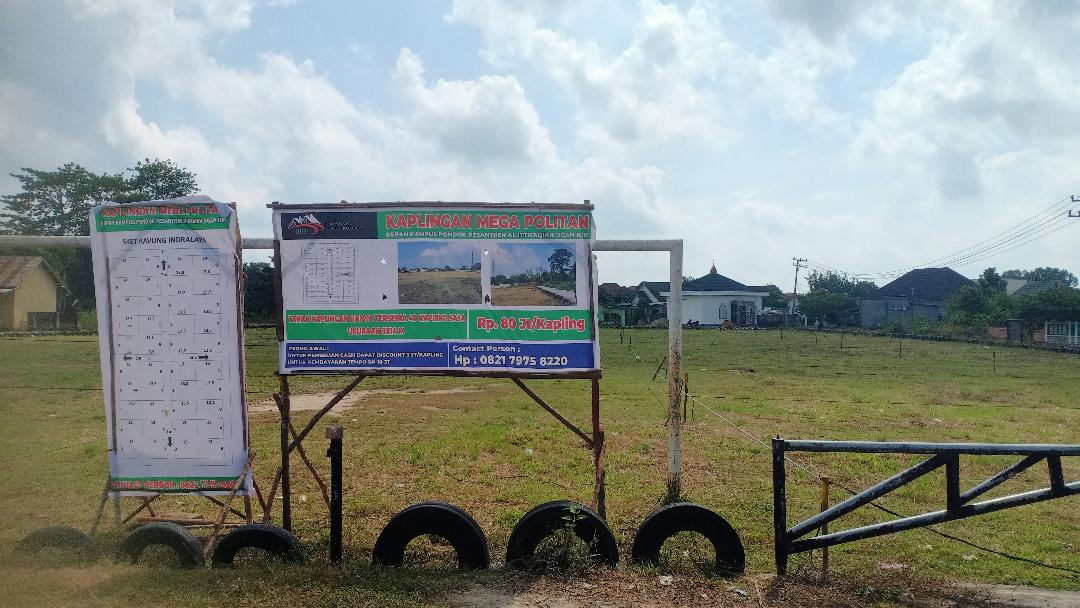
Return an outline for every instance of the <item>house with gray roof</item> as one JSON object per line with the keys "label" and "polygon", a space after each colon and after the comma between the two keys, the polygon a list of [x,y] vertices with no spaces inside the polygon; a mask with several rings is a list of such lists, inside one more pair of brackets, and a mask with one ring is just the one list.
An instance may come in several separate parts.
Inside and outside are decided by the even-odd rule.
{"label": "house with gray roof", "polygon": [[932,321],[939,321],[946,318],[946,302],[950,296],[963,286],[975,283],[948,267],[916,269],[909,272],[880,288],[870,297],[862,299],[859,306],[861,327],[870,328],[882,328],[897,320],[907,326],[915,316],[920,316]]}
{"label": "house with gray roof", "polygon": [[[684,282],[682,288],[682,323],[698,322],[703,326],[721,326],[726,322],[745,327],[756,326],[763,307],[763,303],[771,291],[771,286],[748,286],[718,273],[714,264],[708,274],[696,279]],[[630,306],[640,315],[634,319],[642,323],[648,323],[658,318],[667,318],[667,302],[670,292],[670,282],[642,282],[635,293]]]}
{"label": "house with gray roof", "polygon": [[1033,296],[1037,295],[1045,291],[1058,288],[1066,288],[1070,287],[1066,282],[1059,280],[1041,280],[1033,281],[1029,280],[1011,294],[1016,297]]}

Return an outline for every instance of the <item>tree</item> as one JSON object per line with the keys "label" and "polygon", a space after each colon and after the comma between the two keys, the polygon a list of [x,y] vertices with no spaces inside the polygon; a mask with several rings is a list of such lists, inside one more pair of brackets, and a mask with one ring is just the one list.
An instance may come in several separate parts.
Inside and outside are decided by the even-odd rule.
{"label": "tree", "polygon": [[857,305],[855,298],[849,295],[831,292],[819,289],[800,296],[798,300],[799,311],[811,318],[834,324],[847,324],[851,321]]}
{"label": "tree", "polygon": [[112,199],[125,188],[123,177],[118,174],[95,174],[74,163],[68,163],[53,171],[42,171],[24,167],[21,173],[11,174],[21,183],[22,193],[0,196],[7,213],[0,217],[0,231],[11,234],[61,236],[89,234],[89,211],[92,206]]}
{"label": "tree", "polygon": [[1027,326],[1038,328],[1048,321],[1080,321],[1080,291],[1065,286],[1046,290],[1038,294],[1020,298],[1016,307],[1017,316],[1025,321]]}
{"label": "tree", "polygon": [[811,292],[818,291],[824,291],[836,294],[842,294],[857,298],[868,297],[877,290],[877,285],[870,281],[852,279],[832,271],[823,272],[811,271],[807,277],[807,282]]}
{"label": "tree", "polygon": [[810,289],[809,293],[799,296],[798,303],[800,312],[812,318],[835,324],[849,324],[855,320],[854,312],[857,308],[857,299],[871,296],[878,287],[872,282],[853,279],[832,271],[822,272],[812,270],[806,278]]}
{"label": "tree", "polygon": [[768,285],[769,294],[763,301],[763,307],[780,308],[786,308],[787,302],[782,291],[774,285]]}
{"label": "tree", "polygon": [[555,274],[564,275],[570,274],[571,269],[574,267],[573,258],[573,254],[567,249],[563,248],[555,249],[548,259],[551,272]]}
{"label": "tree", "polygon": [[946,302],[949,324],[957,326],[985,328],[990,325],[1001,326],[1005,320],[1013,315],[1013,301],[1002,291],[987,292],[980,284],[975,285],[966,285],[955,291]]}
{"label": "tree", "polygon": [[127,190],[124,194],[130,201],[153,200],[163,200],[193,194],[199,190],[195,174],[181,167],[171,160],[164,160],[147,158],[137,162],[135,167],[127,169],[133,174],[124,181]]}
{"label": "tree", "polygon": [[276,311],[274,284],[274,271],[272,265],[266,262],[251,262],[243,264],[243,272],[245,276],[244,287],[244,311],[246,322],[270,322],[275,319]]}
{"label": "tree", "polygon": [[1005,293],[1007,288],[1007,283],[1002,276],[997,273],[995,267],[991,267],[984,270],[976,282],[985,294],[999,293]]}
{"label": "tree", "polygon": [[1013,269],[1003,272],[1001,276],[1007,279],[1022,279],[1030,281],[1038,281],[1053,280],[1060,281],[1064,286],[1071,287],[1076,287],[1080,281],[1074,274],[1064,269],[1053,267],[1039,267],[1033,270],[1027,270]]}
{"label": "tree", "polygon": [[96,174],[75,163],[68,163],[53,171],[44,171],[23,167],[22,172],[12,174],[21,184],[22,192],[0,197],[7,212],[0,217],[0,232],[12,234],[58,236],[89,235],[89,211],[95,205],[110,201],[158,200],[191,194],[198,190],[195,174],[183,169],[170,160],[147,159],[128,169],[129,176],[118,174]]}
{"label": "tree", "polygon": [[989,299],[986,292],[978,286],[974,285],[966,285],[956,290],[949,298],[946,304],[949,315],[967,315],[971,316],[978,315],[983,315],[988,312],[990,308]]}

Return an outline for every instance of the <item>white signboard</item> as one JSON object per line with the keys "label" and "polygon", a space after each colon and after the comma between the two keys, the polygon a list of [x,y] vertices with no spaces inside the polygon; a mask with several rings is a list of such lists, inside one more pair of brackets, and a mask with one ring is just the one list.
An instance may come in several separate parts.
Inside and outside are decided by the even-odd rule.
{"label": "white signboard", "polygon": [[[239,288],[239,235],[235,209],[201,195],[163,201],[99,205],[91,211],[90,222],[112,491],[128,495],[167,493],[225,494],[234,487],[249,458]],[[252,486],[249,472],[239,492],[250,495]]]}

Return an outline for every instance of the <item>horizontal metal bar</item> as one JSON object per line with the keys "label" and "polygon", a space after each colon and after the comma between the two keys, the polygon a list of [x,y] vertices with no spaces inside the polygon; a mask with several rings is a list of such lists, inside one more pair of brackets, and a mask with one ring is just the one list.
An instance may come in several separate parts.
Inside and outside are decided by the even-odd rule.
{"label": "horizontal metal bar", "polygon": [[1056,498],[1080,494],[1080,481],[1063,485],[1061,491],[1049,488],[1003,497],[987,501],[965,505],[953,511],[940,511],[908,517],[795,541],[788,545],[788,551],[792,553],[803,552],[844,543],[851,542],[945,522],[998,511],[1008,508],[1031,504]]}
{"label": "horizontal metal bar", "polygon": [[1017,463],[986,480],[978,484],[960,496],[960,503],[966,503],[994,488],[1024,471],[1045,458],[1045,455],[1033,454],[1026,457]]}
{"label": "horizontal metal bar", "polygon": [[64,246],[83,247],[88,248],[90,244],[89,236],[36,236],[14,235],[0,235],[0,245],[17,247],[22,246],[28,247],[45,246]]}
{"label": "horizontal metal bar", "polygon": [[[682,244],[682,240],[677,239],[667,240],[632,239],[601,239],[595,241],[593,245],[593,251],[670,251]],[[44,236],[0,235],[0,245],[33,247],[46,246],[68,246],[88,248],[90,244],[90,236]],[[268,250],[273,249],[274,238],[260,237],[244,237],[242,241],[242,248],[248,250]]]}
{"label": "horizontal metal bar", "polygon": [[832,452],[922,454],[953,453],[979,455],[1025,455],[1034,454],[1072,456],[1080,455],[1080,445],[1070,444],[1014,444],[893,442],[845,441],[801,440],[785,440],[785,449],[789,451],[810,452]]}
{"label": "horizontal metal bar", "polygon": [[947,459],[944,455],[936,455],[879,483],[827,509],[792,527],[787,533],[787,539],[795,539],[864,505],[938,468],[946,463]]}
{"label": "horizontal metal bar", "polygon": [[672,251],[682,246],[683,242],[681,239],[601,239],[594,242],[592,248],[593,251]]}

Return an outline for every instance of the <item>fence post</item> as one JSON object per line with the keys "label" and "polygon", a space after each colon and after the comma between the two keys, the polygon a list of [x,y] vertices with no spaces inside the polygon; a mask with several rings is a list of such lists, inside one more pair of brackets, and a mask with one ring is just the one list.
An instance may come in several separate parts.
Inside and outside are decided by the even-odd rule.
{"label": "fence post", "polygon": [[[826,511],[829,507],[830,503],[829,496],[831,480],[827,477],[821,477],[820,504],[820,508],[822,512]],[[822,576],[821,580],[822,584],[828,584],[829,558],[829,547],[827,546],[822,548]],[[824,535],[828,534],[828,523],[826,522],[820,526],[820,534]]]}
{"label": "fence post", "polygon": [[327,451],[331,466],[330,485],[330,538],[329,557],[332,564],[340,564],[342,548],[342,449],[343,427],[339,426],[329,426],[325,432],[326,438],[330,440],[330,445]]}
{"label": "fence post", "polygon": [[775,560],[777,575],[781,576],[786,575],[788,558],[786,518],[786,497],[785,442],[779,436],[772,440],[773,459],[774,537]]}

